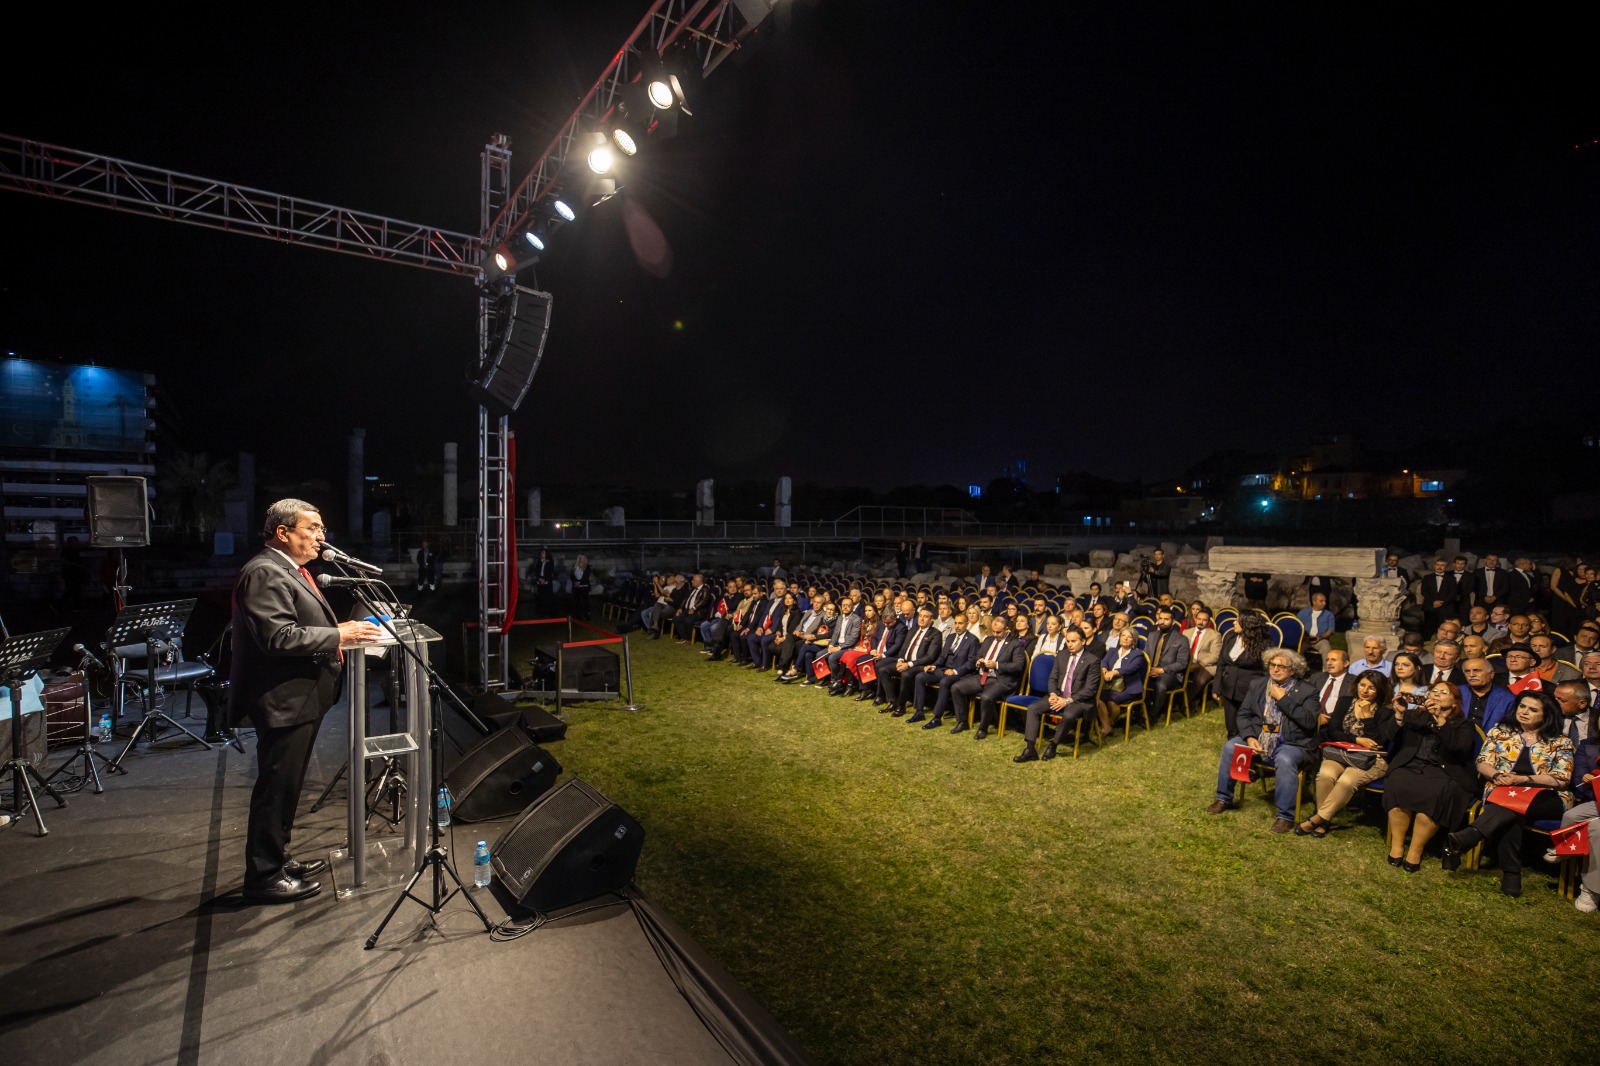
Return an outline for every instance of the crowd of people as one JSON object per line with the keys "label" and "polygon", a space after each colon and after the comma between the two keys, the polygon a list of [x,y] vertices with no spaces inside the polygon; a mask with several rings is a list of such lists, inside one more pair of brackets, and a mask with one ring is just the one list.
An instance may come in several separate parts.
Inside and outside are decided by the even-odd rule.
{"label": "crowd of people", "polygon": [[[1104,745],[1141,715],[1146,726],[1170,707],[1203,709],[1212,697],[1221,705],[1227,738],[1220,755],[1213,815],[1236,809],[1239,781],[1273,776],[1273,833],[1323,838],[1348,804],[1365,789],[1381,790],[1392,866],[1417,873],[1430,842],[1441,840],[1443,868],[1454,871],[1475,848],[1499,866],[1503,892],[1520,895],[1525,830],[1584,824],[1600,835],[1592,781],[1600,758],[1600,625],[1582,564],[1570,567],[1564,590],[1577,608],[1570,634],[1558,630],[1506,572],[1458,579],[1447,612],[1426,579],[1418,584],[1419,601],[1436,621],[1432,636],[1406,631],[1392,650],[1385,639],[1369,638],[1348,652],[1334,645],[1336,627],[1325,589],[1312,590],[1295,647],[1279,647],[1280,632],[1261,611],[1223,608],[1220,621],[1205,604],[1176,602],[1163,582],[1118,582],[1106,593],[1098,583],[1079,596],[984,566],[972,581],[952,588],[859,582],[792,583],[776,564],[766,577],[733,577],[715,586],[701,573],[655,578],[646,602],[621,628],[703,645],[701,655],[835,698],[870,704],[891,719],[986,740],[1009,708],[1025,721],[1017,764],[1052,760],[1068,738]],[[1593,913],[1600,898],[1600,865],[1585,856],[1577,909]],[[1310,817],[1299,818],[1303,787],[1314,799]]]}

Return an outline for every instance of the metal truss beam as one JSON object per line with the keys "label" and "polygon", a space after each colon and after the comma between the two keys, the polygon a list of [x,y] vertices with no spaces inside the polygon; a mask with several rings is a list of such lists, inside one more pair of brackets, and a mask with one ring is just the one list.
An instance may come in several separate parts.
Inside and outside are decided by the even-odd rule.
{"label": "metal truss beam", "polygon": [[0,133],[0,188],[135,214],[453,274],[476,280],[482,247],[476,237],[207,178],[198,177]]}
{"label": "metal truss beam", "polygon": [[766,16],[776,0],[656,0],[612,59],[483,234],[483,247],[491,247],[531,221],[534,208],[547,195],[559,189],[575,139],[593,130],[614,110],[623,91],[642,75],[641,62],[648,54],[659,56],[681,39],[699,63],[702,79],[740,48]]}

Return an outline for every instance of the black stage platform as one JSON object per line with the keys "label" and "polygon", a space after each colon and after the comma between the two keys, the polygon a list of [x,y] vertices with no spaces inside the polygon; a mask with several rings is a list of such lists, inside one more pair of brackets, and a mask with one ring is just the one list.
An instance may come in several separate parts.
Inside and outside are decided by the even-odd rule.
{"label": "black stage platform", "polygon": [[[422,908],[406,902],[373,951],[362,946],[396,896],[392,888],[337,901],[327,872],[318,898],[287,906],[242,906],[238,900],[247,803],[254,777],[253,745],[248,754],[175,742],[128,758],[128,775],[108,779],[106,793],[78,792],[59,810],[45,800],[48,837],[36,838],[29,820],[0,831],[0,1060],[16,1064],[372,1064],[696,1064],[806,1061],[774,1022],[679,929],[640,897],[559,919],[507,943],[490,940],[465,902],[453,900],[434,924]],[[324,856],[343,841],[344,788],[316,815],[306,810],[344,758],[343,705],[328,715],[314,756],[294,838],[298,856]],[[453,852],[469,885],[472,843],[496,839],[503,822],[456,826]],[[476,892],[492,923],[507,915],[490,890]],[[63,748],[50,756],[51,769],[68,755]]]}

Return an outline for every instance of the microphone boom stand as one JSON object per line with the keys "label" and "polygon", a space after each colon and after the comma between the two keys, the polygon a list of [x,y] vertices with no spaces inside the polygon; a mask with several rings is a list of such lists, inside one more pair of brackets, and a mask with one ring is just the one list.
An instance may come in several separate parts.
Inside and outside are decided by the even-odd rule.
{"label": "microphone boom stand", "polygon": [[[442,843],[437,804],[432,797],[423,797],[429,814],[431,842],[413,875],[364,945],[367,950],[374,948],[384,930],[405,900],[409,899],[420,905],[435,918],[457,893],[466,899],[489,933],[492,926],[480,905],[466,889],[450,861],[447,848]],[[429,681],[429,693],[431,781],[440,782],[443,776],[441,695],[446,697],[468,716],[472,715],[422,656],[401,637],[391,618],[386,621],[361,584],[350,584],[350,588],[357,599],[396,640],[397,645]],[[431,871],[432,901],[418,896],[413,891],[425,872]],[[455,884],[447,893],[445,875]],[[380,584],[380,580],[374,579],[369,583]],[[398,602],[391,588],[390,595]]]}

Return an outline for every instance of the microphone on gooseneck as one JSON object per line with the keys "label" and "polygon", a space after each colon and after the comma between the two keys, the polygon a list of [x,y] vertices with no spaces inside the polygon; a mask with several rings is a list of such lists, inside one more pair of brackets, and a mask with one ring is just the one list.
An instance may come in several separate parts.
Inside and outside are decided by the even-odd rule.
{"label": "microphone on gooseneck", "polygon": [[347,577],[328,574],[319,574],[316,579],[318,585],[323,588],[338,587],[364,587],[381,583],[378,579],[366,577]]}

